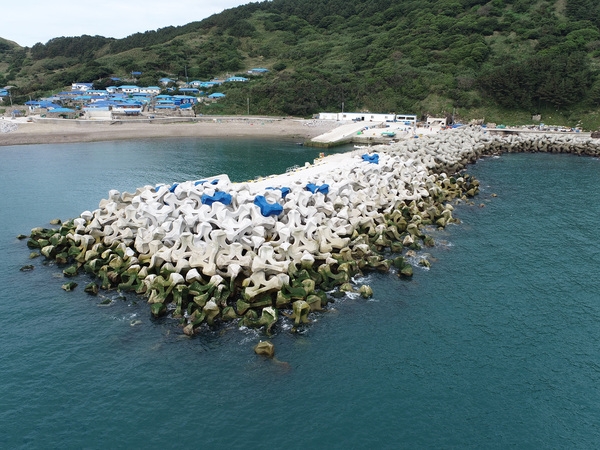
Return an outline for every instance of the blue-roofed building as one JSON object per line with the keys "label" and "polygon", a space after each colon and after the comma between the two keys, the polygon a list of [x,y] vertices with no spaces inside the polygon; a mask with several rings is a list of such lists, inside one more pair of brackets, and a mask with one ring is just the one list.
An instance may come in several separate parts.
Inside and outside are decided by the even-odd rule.
{"label": "blue-roofed building", "polygon": [[208,98],[213,99],[215,99],[224,98],[226,95],[222,93],[218,92],[208,95]]}
{"label": "blue-roofed building", "polygon": [[137,77],[142,75],[142,72],[140,71],[132,71],[131,74],[132,76]]}
{"label": "blue-roofed building", "polygon": [[141,103],[145,105],[150,103],[151,102],[154,95],[153,94],[145,93],[135,93],[131,95],[134,101],[140,102]]}
{"label": "blue-roofed building", "polygon": [[181,107],[183,107],[183,105],[192,105],[198,102],[198,101],[197,97],[193,96],[185,95],[176,95],[174,96],[173,96],[176,102],[178,102]]}
{"label": "blue-roofed building", "polygon": [[225,82],[247,82],[248,80],[248,78],[236,76],[233,76],[226,79]]}
{"label": "blue-roofed building", "polygon": [[248,71],[249,74],[260,75],[260,74],[264,74],[269,72],[269,70],[265,68],[253,68]]}
{"label": "blue-roofed building", "polygon": [[25,102],[25,104],[31,112],[41,109],[45,109],[49,111],[59,108],[61,108],[61,105],[50,101],[44,100],[32,100]]}
{"label": "blue-roofed building", "polygon": [[100,100],[102,101],[98,101],[85,105],[83,108],[84,111],[109,111],[111,106],[114,102],[110,100]]}
{"label": "blue-roofed building", "polygon": [[156,96],[154,106],[155,109],[162,110],[175,110],[177,107],[174,96],[163,94]]}
{"label": "blue-roofed building", "polygon": [[200,82],[199,87],[206,88],[210,88],[221,85],[222,83],[222,81],[218,80],[213,80],[209,81],[204,81]]}
{"label": "blue-roofed building", "polygon": [[129,101],[125,100],[126,101],[114,102],[111,109],[114,114],[133,115],[138,115],[142,113],[143,107],[143,103],[138,101],[130,100]]}
{"label": "blue-roofed building", "polygon": [[160,79],[159,78],[159,83],[165,86],[166,86],[171,83],[175,83],[175,80],[169,79],[171,78],[164,77]]}

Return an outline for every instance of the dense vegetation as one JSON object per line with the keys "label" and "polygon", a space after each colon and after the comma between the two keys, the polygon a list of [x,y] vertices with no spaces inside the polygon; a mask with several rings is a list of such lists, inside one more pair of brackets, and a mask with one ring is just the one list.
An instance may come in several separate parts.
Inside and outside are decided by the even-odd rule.
{"label": "dense vegetation", "polygon": [[0,39],[0,85],[12,84],[21,98],[38,97],[63,88],[74,81],[96,81],[104,86],[109,75],[125,77],[132,71],[142,71],[141,85],[155,85],[161,76],[182,80],[205,79],[244,72],[253,67],[267,67],[271,71],[265,76],[252,78],[250,84],[231,83],[221,88],[228,96],[216,105],[206,106],[204,112],[245,114],[249,100],[252,114],[285,114],[306,116],[319,111],[360,110],[425,114],[449,114],[454,110],[473,115],[501,111],[521,112],[526,115],[552,111],[574,120],[593,113],[600,103],[600,4],[595,0],[397,0],[274,0],[244,5],[187,25],[138,33],[119,40],[99,36],[61,37],[25,49]]}

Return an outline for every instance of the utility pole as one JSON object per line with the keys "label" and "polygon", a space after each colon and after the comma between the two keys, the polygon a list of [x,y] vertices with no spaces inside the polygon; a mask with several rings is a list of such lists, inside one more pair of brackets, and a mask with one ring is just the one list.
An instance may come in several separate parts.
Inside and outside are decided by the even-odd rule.
{"label": "utility pole", "polygon": [[249,101],[249,97],[247,97],[247,115],[251,115],[249,113],[249,108],[250,106]]}

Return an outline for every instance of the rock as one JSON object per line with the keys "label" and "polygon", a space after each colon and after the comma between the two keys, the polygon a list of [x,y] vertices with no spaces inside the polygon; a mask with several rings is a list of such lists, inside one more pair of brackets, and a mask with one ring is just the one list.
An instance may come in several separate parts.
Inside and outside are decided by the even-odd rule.
{"label": "rock", "polygon": [[354,288],[351,283],[347,282],[340,285],[339,290],[339,292],[345,293],[348,292],[355,292]]}
{"label": "rock", "polygon": [[411,265],[409,264],[407,264],[403,267],[402,267],[398,273],[399,276],[409,278],[413,276],[413,269]]}
{"label": "rock", "polygon": [[367,285],[361,285],[358,291],[363,298],[368,299],[366,298],[371,298],[373,295],[373,291],[371,287]]}
{"label": "rock", "polygon": [[26,271],[30,271],[34,270],[34,266],[32,265],[25,265],[20,268],[20,271],[24,272]]}
{"label": "rock", "polygon": [[275,352],[275,348],[273,344],[269,341],[263,341],[261,340],[254,348],[254,352],[259,355],[262,355],[271,358],[274,356]]}

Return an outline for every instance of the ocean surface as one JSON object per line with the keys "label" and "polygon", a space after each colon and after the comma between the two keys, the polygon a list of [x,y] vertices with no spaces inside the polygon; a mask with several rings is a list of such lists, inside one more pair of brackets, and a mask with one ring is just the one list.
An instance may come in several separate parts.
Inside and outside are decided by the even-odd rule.
{"label": "ocean surface", "polygon": [[[68,219],[95,208],[111,189],[132,192],[139,186],[191,180],[227,172],[235,182],[279,172],[317,157],[319,151],[276,140],[171,139],[146,141],[0,147],[0,448],[122,449],[143,448],[408,448],[476,448],[587,449],[600,448],[600,246],[598,242],[600,214],[600,159],[564,155],[520,154],[483,159],[468,169],[481,181],[482,190],[473,205],[456,205],[454,215],[463,221],[434,234],[437,244],[427,251],[433,263],[429,270],[417,267],[412,281],[400,280],[395,273],[369,274],[357,281],[371,285],[375,294],[371,301],[349,296],[336,301],[327,312],[312,315],[313,320],[301,333],[292,334],[284,321],[271,339],[277,348],[275,361],[255,355],[252,347],[265,336],[259,331],[228,327],[192,338],[185,337],[173,319],[153,320],[143,298],[110,290],[95,298],[82,292],[88,278],[80,276],[75,291],[63,292],[62,269],[39,258],[29,260],[30,249],[15,237],[55,218]],[[21,266],[35,264],[34,271],[20,272]],[[104,298],[116,299],[110,306],[99,306]]]}

